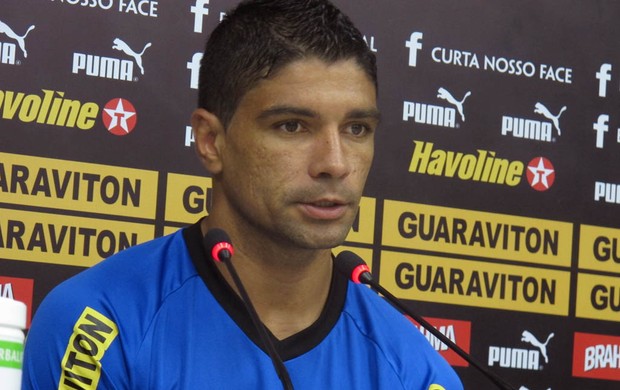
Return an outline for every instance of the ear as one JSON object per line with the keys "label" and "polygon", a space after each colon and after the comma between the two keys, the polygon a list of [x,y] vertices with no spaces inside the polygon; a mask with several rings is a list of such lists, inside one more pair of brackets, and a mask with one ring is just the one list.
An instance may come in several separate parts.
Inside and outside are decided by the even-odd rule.
{"label": "ear", "polygon": [[224,128],[218,117],[203,108],[199,108],[194,111],[191,118],[192,129],[194,134],[195,150],[199,158],[208,171],[214,175],[219,173],[222,169],[221,151],[225,144],[225,133]]}

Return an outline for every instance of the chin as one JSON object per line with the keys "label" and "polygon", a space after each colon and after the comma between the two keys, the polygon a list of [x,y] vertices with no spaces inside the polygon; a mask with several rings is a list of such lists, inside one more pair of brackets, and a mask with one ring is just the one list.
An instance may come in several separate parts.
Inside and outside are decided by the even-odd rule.
{"label": "chin", "polygon": [[342,244],[345,239],[347,234],[328,235],[324,234],[321,234],[318,236],[305,235],[302,239],[308,249],[331,249],[336,247]]}
{"label": "chin", "polygon": [[308,224],[302,223],[294,225],[289,223],[285,226],[280,226],[272,232],[284,240],[295,246],[306,249],[313,250],[323,250],[335,248],[343,243],[351,229],[351,225],[340,223],[334,224]]}

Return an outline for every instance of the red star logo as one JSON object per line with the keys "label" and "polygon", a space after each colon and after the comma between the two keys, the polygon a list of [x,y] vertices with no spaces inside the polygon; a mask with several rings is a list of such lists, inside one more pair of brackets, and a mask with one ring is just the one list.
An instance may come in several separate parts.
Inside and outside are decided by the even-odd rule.
{"label": "red star logo", "polygon": [[538,191],[546,191],[553,185],[555,178],[555,171],[551,162],[547,159],[543,157],[536,157],[529,162],[526,173],[527,178],[529,183],[532,188]]}
{"label": "red star logo", "polygon": [[105,105],[102,113],[102,117],[104,124],[110,133],[121,136],[128,134],[133,130],[137,122],[137,115],[135,107],[128,100],[120,98],[116,98],[111,100]]}

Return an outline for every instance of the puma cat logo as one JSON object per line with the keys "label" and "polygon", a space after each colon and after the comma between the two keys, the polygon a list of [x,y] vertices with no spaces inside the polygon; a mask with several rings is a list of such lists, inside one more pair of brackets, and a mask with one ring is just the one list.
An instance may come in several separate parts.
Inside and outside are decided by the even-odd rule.
{"label": "puma cat logo", "polygon": [[5,33],[8,37],[17,41],[18,45],[22,51],[25,59],[27,56],[27,52],[25,46],[25,39],[29,32],[36,27],[32,24],[27,30],[25,34],[21,36],[15,33],[8,25],[1,21],[0,22],[0,33]]}
{"label": "puma cat logo", "polygon": [[451,93],[444,88],[440,87],[438,90],[437,98],[445,100],[456,107],[460,115],[463,122],[465,122],[465,118],[464,114],[463,105],[464,101],[472,94],[469,90],[464,96],[463,99],[459,101],[453,97]]}
{"label": "puma cat logo", "polygon": [[554,337],[554,333],[551,333],[547,338],[545,343],[540,342],[533,334],[526,330],[525,329],[522,333],[521,341],[526,342],[539,349],[545,360],[545,363],[548,363],[547,348],[547,344],[549,343],[550,339]]}
{"label": "puma cat logo", "polygon": [[144,69],[142,65],[142,56],[148,47],[149,48],[151,46],[151,42],[147,43],[141,52],[137,53],[128,46],[124,41],[119,38],[115,38],[113,42],[114,44],[112,47],[113,49],[121,51],[134,59],[137,65],[140,69],[143,76],[144,74]]}
{"label": "puma cat logo", "polygon": [[553,124],[559,135],[561,135],[561,130],[559,126],[559,118],[566,109],[568,107],[563,106],[557,115],[551,114],[549,110],[541,103],[537,102],[535,105],[534,113],[540,114],[544,116],[548,119],[551,120]]}

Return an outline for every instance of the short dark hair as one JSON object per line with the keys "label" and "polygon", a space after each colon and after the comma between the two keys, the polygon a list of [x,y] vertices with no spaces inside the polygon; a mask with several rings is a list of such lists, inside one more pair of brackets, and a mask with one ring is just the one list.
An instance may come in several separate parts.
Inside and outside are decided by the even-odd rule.
{"label": "short dark hair", "polygon": [[200,68],[198,106],[212,112],[227,127],[242,97],[262,79],[269,77],[283,67],[296,60],[314,57],[330,63],[354,58],[377,88],[376,59],[360,32],[346,15],[327,0],[247,0],[242,2],[227,15],[211,34],[206,45]]}

